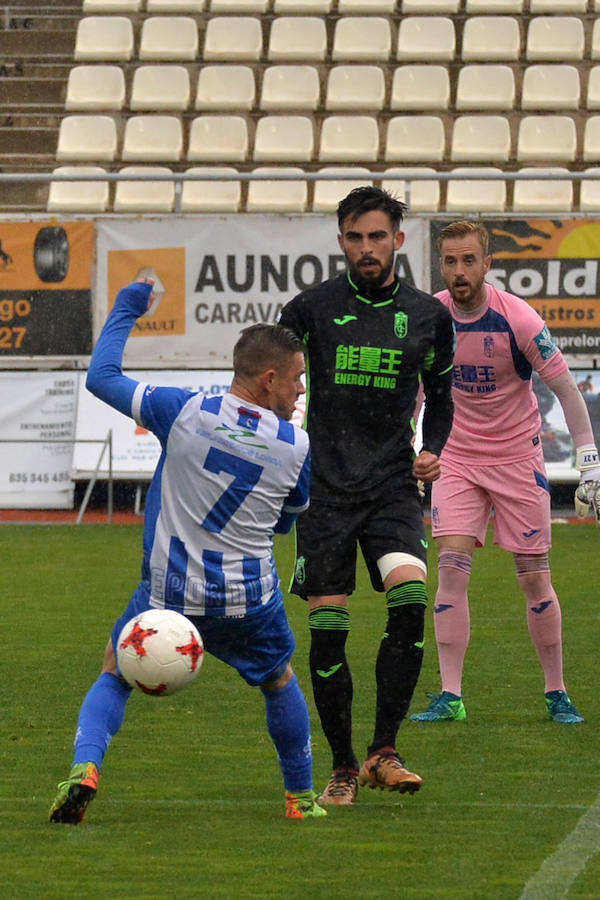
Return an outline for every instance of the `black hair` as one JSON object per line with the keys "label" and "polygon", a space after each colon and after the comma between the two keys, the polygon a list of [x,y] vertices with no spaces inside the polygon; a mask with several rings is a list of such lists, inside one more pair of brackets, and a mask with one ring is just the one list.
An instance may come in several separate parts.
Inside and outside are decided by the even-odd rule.
{"label": "black hair", "polygon": [[243,330],[233,349],[234,376],[253,377],[268,368],[280,369],[287,364],[291,356],[299,352],[304,354],[304,346],[301,340],[289,329],[283,326],[258,323]]}
{"label": "black hair", "polygon": [[394,231],[398,230],[407,211],[407,205],[398,200],[385,190],[372,186],[361,186],[354,189],[343,199],[339,203],[337,209],[338,224],[341,232],[343,222],[348,218],[354,220],[365,213],[375,210],[379,210],[388,214]]}

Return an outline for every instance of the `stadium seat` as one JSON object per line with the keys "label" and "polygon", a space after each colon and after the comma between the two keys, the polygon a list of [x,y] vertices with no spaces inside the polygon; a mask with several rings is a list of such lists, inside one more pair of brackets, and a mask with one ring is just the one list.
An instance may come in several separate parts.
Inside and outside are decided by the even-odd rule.
{"label": "stadium seat", "polygon": [[379,130],[377,118],[363,115],[353,116],[332,115],[323,120],[318,158],[323,162],[335,161],[340,162],[373,162],[377,160],[379,155]]}
{"label": "stadium seat", "polygon": [[65,109],[70,111],[77,110],[121,110],[125,103],[125,80],[123,68],[113,65],[78,65],[71,68],[69,73],[66,92]]}
{"label": "stadium seat", "polygon": [[[52,181],[50,185],[47,206],[47,212],[100,213],[107,211],[109,199],[109,181],[82,182],[78,181]],[[84,174],[104,174],[105,170],[96,166],[61,166],[53,170],[53,174],[63,175]]]}
{"label": "stadium seat", "polygon": [[147,0],[146,5],[146,10],[149,14],[170,12],[175,13],[184,13],[199,14],[204,11],[205,5],[205,0]]}
{"label": "stadium seat", "polygon": [[[220,180],[216,179],[208,181],[182,181],[181,212],[216,212],[223,213],[239,211],[241,204],[241,185],[239,180]],[[187,174],[236,175],[238,170],[229,167],[191,167],[186,170]]]}
{"label": "stadium seat", "polygon": [[241,16],[218,16],[208,20],[206,29],[203,55],[204,59],[209,61],[218,60],[231,62],[240,61],[257,61],[261,58],[263,51],[263,39],[261,22],[257,17]]}
{"label": "stadium seat", "polygon": [[145,19],[142,26],[140,43],[139,58],[143,60],[196,60],[198,53],[198,27],[194,18],[181,16],[152,16]]}
{"label": "stadium seat", "polygon": [[447,212],[459,212],[467,214],[476,214],[482,212],[503,212],[506,208],[506,182],[502,180],[469,179],[468,176],[474,172],[485,174],[502,174],[502,170],[494,167],[472,168],[453,168],[450,173],[461,177],[456,179],[450,179],[447,184],[447,194],[445,207]]}
{"label": "stadium seat", "polygon": [[[174,182],[166,180],[162,181],[152,181],[139,180],[135,181],[118,181],[116,184],[113,208],[115,212],[171,212],[174,206],[175,194]],[[158,166],[129,166],[120,170],[122,174],[162,174],[172,172],[169,168]]]}
{"label": "stadium seat", "polygon": [[227,115],[202,115],[192,120],[187,158],[191,161],[224,162],[242,162],[247,158],[249,146],[248,132],[246,120],[243,116]]}
{"label": "stadium seat", "polygon": [[600,115],[595,115],[588,118],[585,125],[583,140],[583,159],[586,161],[596,161],[600,160]]}
{"label": "stadium seat", "polygon": [[274,0],[273,7],[273,12],[277,15],[287,15],[291,13],[297,13],[307,15],[326,15],[331,12],[333,5],[333,0]]}
{"label": "stadium seat", "polygon": [[531,14],[543,14],[568,13],[574,15],[579,15],[584,14],[587,10],[588,0],[530,0],[530,5],[529,10]]}
{"label": "stadium seat", "polygon": [[[410,180],[411,176],[418,174],[434,174],[436,170],[431,168],[423,167],[413,168],[390,168],[383,171],[381,185],[383,189],[388,191],[402,201],[408,204],[410,212],[437,212],[440,204],[440,182],[436,180]],[[402,180],[390,179],[390,175],[402,175],[406,177]]]}
{"label": "stadium seat", "polygon": [[122,153],[122,160],[127,161],[164,161],[175,162],[181,159],[183,152],[183,136],[182,123],[178,117],[166,115],[136,115],[127,120],[125,128]]}
{"label": "stadium seat", "polygon": [[91,16],[86,16],[80,20],[77,27],[74,52],[74,60],[79,61],[102,60],[125,61],[132,59],[134,49],[134,37],[133,26],[129,18],[118,16]]}
{"label": "stadium seat", "polygon": [[391,15],[395,12],[396,6],[396,0],[338,0],[337,11],[339,15],[357,14],[378,15]]}
{"label": "stadium seat", "polygon": [[456,99],[456,110],[512,110],[514,106],[516,93],[514,73],[510,66],[498,64],[468,64],[461,67],[458,76]]}
{"label": "stadium seat", "polygon": [[441,162],[444,157],[446,143],[444,125],[442,119],[436,116],[424,115],[409,115],[390,118],[388,122],[384,157],[387,162]]}
{"label": "stadium seat", "polygon": [[397,67],[394,72],[392,83],[390,105],[390,110],[447,110],[450,100],[450,82],[448,69],[446,66],[431,64],[425,65],[411,64]]}
{"label": "stadium seat", "polygon": [[465,6],[465,10],[468,15],[487,14],[504,14],[523,13],[524,0],[466,0]]}
{"label": "stadium seat", "polygon": [[521,52],[521,36],[518,18],[511,16],[473,16],[465,21],[463,34],[462,55],[463,61],[492,61],[505,62],[518,60]]}
{"label": "stadium seat", "polygon": [[271,26],[268,48],[268,60],[273,61],[324,61],[327,49],[327,33],[324,19],[311,16],[281,16],[274,19]]}
{"label": "stadium seat", "polygon": [[298,115],[268,115],[259,119],[256,128],[253,156],[255,161],[276,162],[307,162],[311,161],[314,151],[314,140],[313,123],[309,117]]}
{"label": "stadium seat", "polygon": [[188,71],[185,67],[176,65],[141,65],[134,72],[131,91],[130,108],[134,110],[175,110],[184,111],[190,104],[190,83]]}
{"label": "stadium seat", "polygon": [[260,102],[260,108],[264,110],[315,110],[320,104],[320,82],[317,68],[309,65],[274,65],[266,68],[264,72]]}
{"label": "stadium seat", "polygon": [[241,14],[250,14],[265,15],[270,0],[210,0],[210,10],[211,14],[226,14],[230,13]]}
{"label": "stadium seat", "polygon": [[586,105],[588,109],[600,109],[600,66],[594,66],[589,72],[587,91]]}
{"label": "stadium seat", "polygon": [[93,115],[68,115],[63,118],[60,124],[56,157],[57,161],[111,161],[115,159],[117,151],[117,130],[115,121],[111,116]]}
{"label": "stadium seat", "polygon": [[410,16],[402,19],[399,26],[396,57],[398,61],[409,60],[415,61],[448,62],[454,59],[456,47],[456,38],[453,20],[447,17]]}
{"label": "stadium seat", "polygon": [[390,57],[392,42],[390,25],[387,18],[374,16],[349,16],[338,19],[335,25],[331,57],[333,61],[385,61]]}
{"label": "stadium seat", "polygon": [[[274,180],[249,181],[246,205],[246,212],[304,212],[307,206],[308,196],[307,181],[282,181]],[[277,166],[279,167],[260,167],[253,170],[254,173],[269,174],[302,174],[303,170],[299,168]]]}
{"label": "stadium seat", "polygon": [[582,212],[589,211],[594,211],[596,214],[600,208],[600,168],[588,168],[583,171],[589,174],[594,174],[598,178],[581,180],[580,183],[580,200],[579,207]]}
{"label": "stadium seat", "polygon": [[523,109],[543,110],[578,109],[580,101],[580,83],[578,69],[571,65],[534,64],[527,67],[524,72],[521,105]]}
{"label": "stadium seat", "polygon": [[542,16],[532,18],[529,23],[526,45],[526,60],[531,61],[546,61],[553,62],[583,59],[585,42],[583,22],[580,18],[565,16]]}
{"label": "stadium seat", "polygon": [[383,71],[379,66],[357,65],[338,65],[330,69],[327,82],[325,106],[326,110],[346,110],[350,111],[371,110],[383,110],[385,99],[385,80]]}
{"label": "stadium seat", "polygon": [[545,116],[526,116],[520,121],[517,142],[517,160],[524,162],[563,162],[572,161],[576,158],[577,144],[577,138],[575,124],[571,117],[559,115],[549,115]]}
{"label": "stadium seat", "polygon": [[542,173],[548,174],[557,173],[568,173],[568,169],[560,168],[522,168],[520,172],[532,175],[532,180],[516,180],[514,183],[513,210],[517,212],[542,212],[546,211],[567,212],[572,209],[573,199],[573,188],[571,180],[550,180],[536,179],[535,175]]}
{"label": "stadium seat", "polygon": [[460,7],[460,0],[402,0],[401,8],[403,16],[428,14],[447,15],[456,15]]}
{"label": "stadium seat", "polygon": [[83,4],[82,9],[85,14],[106,13],[134,13],[140,11],[142,4],[142,0],[83,0]]}
{"label": "stadium seat", "polygon": [[452,134],[451,153],[451,161],[462,162],[478,161],[487,162],[506,162],[511,154],[511,137],[509,119],[503,116],[491,115],[466,115],[458,117],[455,121]]}
{"label": "stadium seat", "polygon": [[195,103],[195,109],[200,110],[228,111],[233,110],[250,110],[254,107],[256,96],[256,89],[254,73],[250,66],[238,65],[208,65],[200,68]]}
{"label": "stadium seat", "polygon": [[596,59],[600,58],[600,20],[596,20],[593,25],[591,43],[591,59]]}
{"label": "stadium seat", "polygon": [[[319,180],[314,182],[314,191],[312,208],[314,212],[334,212],[340,200],[344,197],[354,188],[360,185],[372,185],[372,181],[366,178],[362,180],[351,179],[327,180]],[[369,175],[369,169],[354,165],[350,168],[332,166],[318,169],[319,174],[336,176],[349,175]]]}

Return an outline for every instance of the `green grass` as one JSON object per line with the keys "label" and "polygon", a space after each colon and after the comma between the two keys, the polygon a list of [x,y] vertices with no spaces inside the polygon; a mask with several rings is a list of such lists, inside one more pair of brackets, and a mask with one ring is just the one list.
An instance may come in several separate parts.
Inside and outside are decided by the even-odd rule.
{"label": "green grass", "polygon": [[[404,723],[398,748],[426,783],[414,798],[363,790],[355,807],[332,809],[325,820],[295,823],[284,819],[280,774],[264,724],[262,696],[214,658],[206,658],[199,680],[188,691],[170,698],[131,697],[125,724],[105,760],[99,792],[82,827],[49,826],[46,816],[58,782],[69,772],[75,720],[83,695],[96,675],[111,626],[135,585],[139,570],[141,530],[138,526],[4,526],[2,530],[2,727],[0,733],[0,898],[194,898],[352,898],[519,898],[526,883],[598,800],[598,531],[587,525],[556,525],[551,559],[554,581],[563,606],[566,684],[588,721],[582,726],[558,726],[544,718],[542,677],[525,625],[525,602],[519,592],[511,557],[491,546],[476,552],[471,592],[472,636],[463,684],[468,721],[430,726]],[[374,701],[374,661],[384,622],[384,600],[370,591],[361,566],[357,593],[352,598],[348,653],[355,680],[355,747],[361,756],[371,736]],[[313,707],[307,668],[308,641],[305,605],[292,596],[286,602],[298,645],[294,665],[307,694],[312,717],[316,787],[323,787],[330,773],[330,756]],[[594,855],[564,894],[559,880],[544,897],[598,898],[600,855]],[[419,711],[428,703],[424,691],[439,689],[430,601],[425,662],[412,710]],[[283,582],[291,571],[293,544],[287,537],[276,544]],[[435,551],[430,552],[430,598],[435,592]]]}

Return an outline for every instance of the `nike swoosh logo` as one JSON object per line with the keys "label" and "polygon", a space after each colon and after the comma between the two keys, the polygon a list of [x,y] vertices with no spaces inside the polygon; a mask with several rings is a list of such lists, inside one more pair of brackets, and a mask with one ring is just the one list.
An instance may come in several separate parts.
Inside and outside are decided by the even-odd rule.
{"label": "nike swoosh logo", "polygon": [[420,542],[422,546],[426,549],[428,548],[428,541],[423,539],[421,539]]}
{"label": "nike swoosh logo", "polygon": [[317,669],[316,671],[319,676],[324,678],[328,678],[340,669],[343,663],[333,665],[329,670]]}
{"label": "nike swoosh logo", "polygon": [[553,601],[551,600],[541,602],[538,606],[532,606],[531,608],[532,612],[539,614],[541,613],[551,605]]}
{"label": "nike swoosh logo", "polygon": [[352,321],[357,320],[357,316],[351,315],[347,315],[340,318],[334,318],[333,320],[335,324],[342,326]]}
{"label": "nike swoosh logo", "polygon": [[420,641],[418,642],[414,642],[414,646],[418,648],[423,648],[424,646],[424,641]]}
{"label": "nike swoosh logo", "polygon": [[531,531],[522,533],[523,537],[528,538],[532,537],[533,536],[538,533],[539,533],[539,529],[532,529]]}
{"label": "nike swoosh logo", "polygon": [[440,604],[434,607],[434,613],[438,614],[436,613],[442,612],[448,609],[453,608],[453,604]]}

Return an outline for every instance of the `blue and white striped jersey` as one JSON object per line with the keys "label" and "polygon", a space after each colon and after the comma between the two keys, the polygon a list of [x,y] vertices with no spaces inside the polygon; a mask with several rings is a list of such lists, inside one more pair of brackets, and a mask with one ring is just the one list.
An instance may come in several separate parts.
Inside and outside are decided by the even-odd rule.
{"label": "blue and white striped jersey", "polygon": [[89,390],[155,433],[163,449],[146,501],[142,579],[149,582],[152,606],[172,608],[189,615],[247,616],[281,594],[273,554],[273,533],[288,531],[297,515],[308,506],[310,462],[308,437],[303,430],[262,407],[246,403],[230,392],[219,396],[199,394],[178,388],[150,386],[130,379],[121,370],[122,352],[132,324],[140,314],[140,290],[150,287],[137,284],[121,291],[93,353],[87,383]]}

